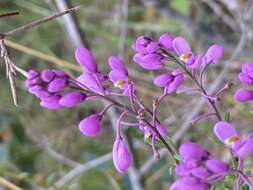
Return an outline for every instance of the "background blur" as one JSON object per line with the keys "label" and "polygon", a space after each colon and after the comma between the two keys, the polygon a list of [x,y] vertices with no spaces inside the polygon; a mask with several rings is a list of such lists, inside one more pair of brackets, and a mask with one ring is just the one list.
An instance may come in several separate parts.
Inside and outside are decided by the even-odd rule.
{"label": "background blur", "polygon": [[[78,75],[74,54],[75,47],[80,46],[89,47],[95,55],[101,69],[108,72],[107,59],[110,54],[123,56],[129,69],[131,75],[137,82],[140,96],[150,106],[153,98],[161,94],[161,90],[152,85],[152,80],[157,73],[144,71],[130,60],[134,53],[131,47],[137,35],[147,35],[156,38],[163,33],[169,32],[175,35],[183,35],[190,41],[194,50],[203,53],[211,43],[221,43],[226,49],[224,61],[210,68],[206,80],[207,86],[214,85],[214,89],[223,86],[227,80],[236,83],[230,91],[224,95],[220,104],[223,112],[230,110],[232,120],[242,133],[251,131],[253,119],[252,110],[253,104],[235,104],[233,94],[239,83],[237,79],[241,64],[245,61],[253,61],[252,41],[253,37],[253,2],[248,0],[122,0],[0,0],[0,13],[17,10],[21,13],[16,17],[0,18],[0,32],[6,32],[26,23],[61,10],[65,10],[67,6],[84,5],[81,9],[70,16],[66,16],[44,24],[19,35],[8,38],[10,47],[11,56],[14,62],[23,69],[35,68],[39,70],[47,68],[61,68],[75,76]],[[23,76],[17,76],[17,82],[20,104],[17,108],[13,104],[9,84],[5,76],[5,67],[1,60],[0,69],[0,175],[25,189],[69,189],[73,190],[128,189],[146,189],[150,190],[167,189],[174,177],[170,175],[171,169],[167,156],[158,161],[153,162],[151,149],[149,145],[143,142],[143,135],[136,130],[128,129],[126,133],[135,157],[135,164],[125,176],[117,173],[113,166],[110,155],[114,138],[113,123],[117,114],[117,110],[111,111],[103,121],[103,134],[98,138],[87,138],[80,135],[77,126],[79,120],[98,109],[102,108],[103,104],[86,103],[73,109],[56,111],[49,111],[39,107],[39,101],[25,90]],[[213,120],[208,120],[191,127],[189,123],[194,113],[208,112],[208,107],[200,105],[198,95],[180,95],[168,97],[160,110],[160,115],[170,132],[171,136],[177,135],[177,142],[189,140],[198,141],[219,157],[227,160],[227,153],[214,139],[212,133]],[[225,79],[219,78],[220,71]],[[61,64],[66,63],[60,60],[68,61],[67,66]],[[225,62],[234,55],[233,60]],[[54,60],[51,56],[60,58]],[[0,189],[5,189],[1,184]],[[185,86],[191,86],[186,82]]]}

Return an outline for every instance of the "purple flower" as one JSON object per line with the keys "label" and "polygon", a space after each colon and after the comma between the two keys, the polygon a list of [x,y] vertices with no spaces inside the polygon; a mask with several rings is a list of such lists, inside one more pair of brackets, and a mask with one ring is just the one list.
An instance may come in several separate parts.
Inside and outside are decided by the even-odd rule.
{"label": "purple flower", "polygon": [[162,48],[161,47],[160,43],[152,41],[150,38],[143,36],[139,36],[141,37],[138,37],[134,45],[133,44],[133,49],[137,52],[135,56],[133,58],[134,61],[142,67],[147,70],[159,70],[164,68],[164,66],[163,62],[164,56],[158,51]]}
{"label": "purple flower", "polygon": [[233,151],[235,155],[243,159],[250,155],[251,154],[253,150],[253,140],[250,136],[244,140],[241,139],[238,135],[236,131],[232,125],[227,122],[223,121],[219,121],[221,122],[217,122],[214,127],[214,132],[218,139],[225,144],[230,147]]}
{"label": "purple flower", "polygon": [[169,52],[174,51],[173,44],[174,36],[170,34],[166,33],[164,34],[162,34],[159,39],[159,42],[162,46],[164,48],[169,51]]}
{"label": "purple flower", "polygon": [[184,79],[183,72],[181,70],[177,70],[170,73],[163,74],[155,78],[154,81],[155,84],[160,87],[164,87],[166,90],[168,94],[170,94],[176,91],[181,84],[182,84]]}
{"label": "purple flower", "polygon": [[178,180],[174,183],[172,185],[169,190],[208,190],[210,187],[211,186],[207,183],[205,183],[193,177],[186,177],[182,178]]}
{"label": "purple flower", "polygon": [[239,102],[245,102],[253,100],[253,90],[239,89],[238,89],[235,94],[234,97],[234,99],[238,101]]}
{"label": "purple flower", "polygon": [[49,83],[48,87],[48,91],[53,93],[62,91],[68,84],[68,79],[66,78],[55,78],[54,80]]}
{"label": "purple flower", "polygon": [[125,90],[129,88],[130,86],[129,81],[128,72],[124,65],[123,61],[119,58],[115,56],[111,56],[109,59],[109,64],[112,70],[110,71],[109,75],[109,79],[111,80],[115,87],[117,87],[121,89],[121,90]]}
{"label": "purple flower", "polygon": [[191,142],[187,142],[182,144],[179,149],[179,153],[181,158],[181,163],[175,167],[175,171],[177,175],[182,177],[175,182],[174,182],[170,188],[170,190],[185,190],[185,189],[189,190],[209,189],[210,185],[209,184],[213,183],[214,177],[217,182],[221,180],[227,173],[229,169],[228,165],[222,161],[217,159],[212,158],[208,151],[203,148],[199,145]]}
{"label": "purple flower", "polygon": [[224,50],[223,46],[222,46],[218,44],[215,44],[209,47],[205,56],[203,60],[204,63],[207,64],[215,63],[219,61],[223,56],[224,52]]}
{"label": "purple flower", "polygon": [[127,170],[130,166],[132,161],[132,157],[126,145],[122,139],[120,138],[116,138],[116,139],[113,146],[113,152],[112,150],[113,156],[113,162],[116,169],[121,173],[123,173],[127,171]]}
{"label": "purple flower", "polygon": [[186,64],[192,69],[196,69],[202,64],[203,60],[203,56],[199,55],[193,55],[192,51],[188,42],[182,37],[176,37],[173,42],[173,47],[176,53],[180,56],[180,60],[181,60]]}
{"label": "purple flower", "polygon": [[75,106],[79,104],[83,101],[85,100],[86,96],[86,95],[80,92],[70,92],[66,94],[62,96],[63,97],[59,100],[59,104],[65,107],[70,108]]}
{"label": "purple flower", "polygon": [[59,104],[59,99],[60,101],[61,97],[60,95],[54,95],[41,99],[40,105],[45,108],[53,110],[56,109],[60,109],[64,108],[63,106]]}
{"label": "purple flower", "polygon": [[[46,69],[41,72],[42,73],[32,70],[31,69],[28,73],[28,77],[25,83],[27,88],[29,92],[33,94],[41,100],[40,105],[48,109],[60,109],[68,107],[67,105],[60,104],[60,100],[64,94],[68,94],[68,93],[71,88],[69,80],[70,78],[64,71],[58,70],[50,70]],[[75,100],[71,100],[73,104],[73,102]]]}
{"label": "purple flower", "polygon": [[245,63],[245,65],[244,63],[242,67],[242,71],[239,75],[239,79],[243,84],[248,85],[253,85],[253,63]]}
{"label": "purple flower", "polygon": [[190,160],[201,160],[207,156],[207,151],[204,149],[199,145],[195,143],[190,142],[186,142],[188,143],[185,143],[180,146],[179,153],[182,158],[184,161],[185,162],[189,161]]}
{"label": "purple flower", "polygon": [[92,137],[99,135],[101,131],[100,123],[102,118],[102,116],[96,113],[97,114],[93,114],[87,117],[80,121],[79,125],[79,129],[81,133],[85,136]]}
{"label": "purple flower", "polygon": [[216,159],[209,159],[211,160],[207,160],[205,163],[205,167],[210,171],[216,174],[222,173],[220,174],[225,173],[225,174],[227,173],[229,169],[228,165],[220,160]]}
{"label": "purple flower", "polygon": [[94,57],[91,52],[87,49],[83,47],[79,47],[81,48],[77,48],[75,52],[75,56],[77,61],[80,65],[86,69],[86,71],[90,72],[91,73],[96,73],[97,71],[97,65]]}
{"label": "purple flower", "polygon": [[[104,89],[103,88],[102,83],[105,79],[104,75],[100,73],[93,74],[93,73],[84,72],[84,73],[80,75],[80,76],[76,78],[76,80],[89,89],[94,92],[101,94],[103,94]],[[101,87],[100,85],[101,83]]]}

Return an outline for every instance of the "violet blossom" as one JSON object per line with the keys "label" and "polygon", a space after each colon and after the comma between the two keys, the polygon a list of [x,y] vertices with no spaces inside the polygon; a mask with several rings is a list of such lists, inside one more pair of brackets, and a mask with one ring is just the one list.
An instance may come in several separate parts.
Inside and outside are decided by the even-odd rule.
{"label": "violet blossom", "polygon": [[[238,74],[240,75],[238,77],[240,81],[244,84],[248,86],[252,86],[253,84],[253,63],[247,62],[248,63],[244,63],[242,67],[242,72]],[[235,94],[234,96],[235,100],[239,101],[240,102],[245,102],[253,100],[253,90],[245,89],[238,89]]]}
{"label": "violet blossom", "polygon": [[229,166],[227,164],[220,160],[212,158],[209,152],[196,143],[188,142],[181,145],[179,149],[179,153],[182,162],[176,166],[175,171],[180,178],[171,185],[170,190],[209,190],[210,186],[222,180],[229,170]]}
{"label": "violet blossom", "polygon": [[230,148],[232,149],[232,150],[235,155],[236,156],[243,159],[250,155],[252,153],[253,149],[253,140],[250,134],[246,139],[241,138],[236,131],[232,125],[227,122],[223,121],[219,121],[221,122],[216,123],[214,127],[214,132],[218,139]]}
{"label": "violet blossom", "polygon": [[34,70],[30,70],[28,73],[28,77],[26,81],[26,87],[28,88],[29,92],[33,94],[41,100],[40,105],[48,109],[59,109],[73,107],[79,104],[85,100],[86,98],[86,94],[79,92],[74,92],[70,82],[70,77],[64,72],[60,70],[44,70],[40,73]]}
{"label": "violet blossom", "polygon": [[184,77],[182,70],[178,69],[179,70],[176,70],[171,73],[162,74],[154,79],[154,84],[160,87],[163,87],[168,95],[176,91],[180,86],[183,83]]}
{"label": "violet blossom", "polygon": [[96,113],[89,116],[80,121],[79,125],[79,129],[82,134],[89,137],[93,137],[99,135],[101,131],[101,127],[100,124],[102,117],[101,115]]}

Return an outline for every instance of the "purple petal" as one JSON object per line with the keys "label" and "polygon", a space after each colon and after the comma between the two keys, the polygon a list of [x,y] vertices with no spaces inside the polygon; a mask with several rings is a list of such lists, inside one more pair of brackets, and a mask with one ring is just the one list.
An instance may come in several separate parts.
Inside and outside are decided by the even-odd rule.
{"label": "purple petal", "polygon": [[206,168],[212,172],[216,174],[220,174],[219,173],[223,174],[227,172],[228,172],[229,168],[229,166],[227,164],[220,160],[216,159],[209,159],[211,160],[207,160],[205,163]]}
{"label": "purple petal", "polygon": [[171,82],[172,82],[174,78],[170,73],[168,73],[160,75],[154,79],[155,86],[156,85],[160,87],[165,87],[169,86]]}
{"label": "purple petal", "polygon": [[[128,78],[127,76],[121,73],[116,70],[114,70],[110,72],[109,75],[110,80],[111,80],[116,87],[118,87],[123,90],[127,88],[129,86],[128,81],[127,83]],[[121,84],[117,84],[118,81]]]}
{"label": "purple petal", "polygon": [[147,53],[154,53],[160,49],[160,46],[158,42],[152,42],[149,44],[148,45],[146,48]]}
{"label": "purple petal", "polygon": [[167,135],[169,134],[168,131],[165,126],[161,124],[157,124],[156,127],[158,131],[161,135],[163,137],[169,136]]}
{"label": "purple petal", "polygon": [[193,69],[197,69],[202,63],[203,61],[203,57],[200,55],[198,55],[194,57],[194,61],[193,62],[189,67]]}
{"label": "purple petal", "polygon": [[55,74],[57,77],[64,78],[69,78],[69,75],[65,72],[61,70],[52,70]]}
{"label": "purple petal", "polygon": [[181,74],[177,75],[174,79],[174,81],[169,85],[167,89],[167,93],[170,94],[176,91],[183,82],[184,81],[184,77],[183,74]]}
{"label": "purple petal", "polygon": [[[146,57],[142,55],[140,54],[135,54],[135,57],[134,55],[133,60],[137,63],[142,67],[147,70],[160,70],[164,68],[164,64],[160,61],[162,61],[161,58],[161,56],[160,59],[158,59],[156,58],[159,58],[158,56],[153,56],[153,54],[149,55],[151,54],[146,55]],[[157,61],[159,62],[152,62],[154,59],[157,59]],[[145,57],[145,59],[143,58]],[[152,61],[151,59],[152,57]]]}
{"label": "purple petal", "polygon": [[84,72],[86,73],[81,74],[76,80],[82,84],[95,92],[96,92],[100,93],[101,91],[101,90],[98,85],[98,83],[97,83],[95,78],[92,74],[88,73]]}
{"label": "purple petal", "polygon": [[81,133],[85,136],[92,137],[99,135],[101,131],[100,122],[102,118],[99,114],[93,114],[85,118],[81,121],[80,121],[79,125],[79,129]]}
{"label": "purple petal", "polygon": [[79,47],[81,48],[77,48],[75,52],[75,56],[77,61],[81,66],[86,68],[89,72],[94,73],[98,72],[97,71],[97,65],[95,59],[92,54],[89,50],[83,47]]}
{"label": "purple petal", "polygon": [[181,157],[182,157],[184,161],[195,159],[198,160],[202,159],[202,158],[206,153],[205,154],[205,149],[204,149],[199,145],[195,143],[189,142],[182,144],[179,149],[179,153]]}
{"label": "purple petal", "polygon": [[123,173],[127,171],[127,170],[130,166],[132,161],[132,157],[126,145],[123,140],[117,138],[113,146],[113,161],[116,169],[121,173]]}
{"label": "purple petal", "polygon": [[187,54],[191,53],[191,49],[189,43],[182,37],[176,37],[173,42],[173,47],[177,54],[180,55]]}
{"label": "purple petal", "polygon": [[163,45],[168,51],[174,51],[173,44],[174,37],[170,34],[162,34],[159,39],[159,43]]}
{"label": "purple petal", "polygon": [[49,109],[53,109],[51,110],[58,109],[62,109],[63,107],[63,106],[59,104],[59,99],[60,101],[61,96],[57,95],[53,96],[51,96],[43,98],[40,103],[41,106],[46,108]]}
{"label": "purple petal", "polygon": [[139,36],[136,41],[136,43],[142,45],[146,46],[147,45],[152,41],[149,37],[143,36]]}
{"label": "purple petal", "polygon": [[180,190],[207,190],[209,189],[209,185],[206,183],[201,182],[196,179],[197,178],[189,177],[185,177],[181,179]]}
{"label": "purple petal", "polygon": [[215,45],[210,46],[207,51],[206,56],[206,60],[205,58],[206,64],[212,63],[215,63],[219,61],[222,57],[224,53],[224,49],[223,46],[217,44],[213,44]]}
{"label": "purple petal", "polygon": [[239,80],[244,84],[248,85],[252,85],[253,83],[253,79],[247,74],[249,73],[245,74],[247,73],[240,73],[238,76]]}
{"label": "purple petal", "polygon": [[191,170],[190,169],[185,166],[187,165],[181,164],[180,164],[176,166],[175,171],[176,175],[183,177],[188,176],[191,174]]}
{"label": "purple petal", "polygon": [[110,56],[109,59],[109,64],[112,69],[113,70],[117,70],[123,74],[126,75],[128,75],[127,69],[125,68],[124,63],[121,59],[115,56]]}
{"label": "purple petal", "polygon": [[39,72],[38,72],[34,70],[29,70],[28,73],[28,79],[32,79],[39,76]]}
{"label": "purple petal", "polygon": [[238,101],[239,102],[245,102],[253,100],[253,90],[239,89],[238,89],[235,94],[234,97],[234,99]]}
{"label": "purple petal", "polygon": [[54,79],[55,75],[55,73],[53,71],[49,70],[44,70],[43,72],[42,70],[41,77],[43,81],[48,83],[52,81]]}
{"label": "purple petal", "polygon": [[191,170],[191,172],[193,176],[198,178],[204,180],[212,174],[206,169],[207,168],[200,166],[202,167],[198,167]]}
{"label": "purple petal", "polygon": [[236,155],[241,158],[243,159],[250,155],[252,153],[253,149],[253,140],[250,138],[248,138],[244,143],[239,149],[239,150],[236,151]]}
{"label": "purple petal", "polygon": [[51,92],[59,92],[65,88],[67,84],[67,79],[63,78],[57,78],[55,79],[49,83],[48,87],[48,91]]}
{"label": "purple petal", "polygon": [[52,110],[60,109],[65,108],[63,107],[57,102],[50,103],[42,101],[41,100],[40,104],[42,107]]}
{"label": "purple petal", "polygon": [[82,93],[78,92],[70,92],[66,94],[59,100],[59,102],[60,104],[65,107],[70,108],[75,106],[81,103],[86,97],[86,95]]}
{"label": "purple petal", "polygon": [[250,73],[248,72],[253,72],[253,63],[249,62],[248,63],[244,63],[242,67],[242,72],[246,74]]}
{"label": "purple petal", "polygon": [[232,125],[224,121],[219,121],[221,122],[217,122],[214,127],[214,132],[217,137],[221,142],[225,143],[226,140],[232,137],[237,137],[238,135],[236,131]]}

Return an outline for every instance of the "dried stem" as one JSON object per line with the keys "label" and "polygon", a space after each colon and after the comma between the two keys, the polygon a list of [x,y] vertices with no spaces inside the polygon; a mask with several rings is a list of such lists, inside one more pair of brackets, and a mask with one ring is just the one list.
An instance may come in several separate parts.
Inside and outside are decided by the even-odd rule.
{"label": "dried stem", "polygon": [[17,186],[11,182],[7,180],[0,176],[0,184],[1,184],[6,187],[10,189],[11,190],[23,190],[23,189]]}
{"label": "dried stem", "polygon": [[19,34],[24,32],[28,30],[29,29],[36,27],[46,22],[50,21],[66,14],[68,14],[79,9],[80,9],[81,6],[77,6],[72,8],[71,8],[65,11],[61,12],[48,16],[44,17],[40,19],[24,25],[17,28],[8,32],[4,33],[2,33],[4,36],[5,37],[7,36]]}

